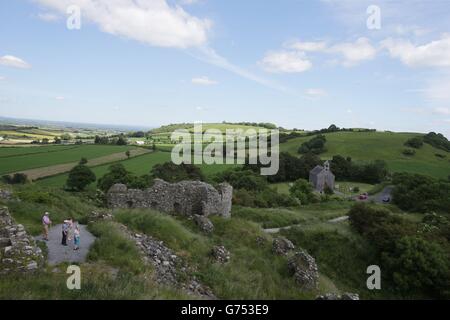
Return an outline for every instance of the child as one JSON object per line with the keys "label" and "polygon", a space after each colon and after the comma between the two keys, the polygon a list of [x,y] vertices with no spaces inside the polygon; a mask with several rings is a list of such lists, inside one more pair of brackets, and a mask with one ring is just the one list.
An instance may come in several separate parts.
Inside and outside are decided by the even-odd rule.
{"label": "child", "polygon": [[77,224],[74,229],[74,250],[79,250],[80,242],[80,232],[79,227]]}

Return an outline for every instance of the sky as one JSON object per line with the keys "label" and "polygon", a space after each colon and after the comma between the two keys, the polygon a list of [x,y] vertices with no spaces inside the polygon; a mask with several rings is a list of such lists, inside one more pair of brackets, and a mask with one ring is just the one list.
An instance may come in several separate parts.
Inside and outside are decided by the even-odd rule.
{"label": "sky", "polygon": [[172,123],[201,121],[206,122],[272,122],[287,128],[318,129],[334,124],[343,127],[362,127],[383,130],[423,132],[435,131],[450,136],[450,0],[397,0],[393,1],[357,0],[129,0],[0,0],[0,116],[35,119],[143,126],[155,126]]}

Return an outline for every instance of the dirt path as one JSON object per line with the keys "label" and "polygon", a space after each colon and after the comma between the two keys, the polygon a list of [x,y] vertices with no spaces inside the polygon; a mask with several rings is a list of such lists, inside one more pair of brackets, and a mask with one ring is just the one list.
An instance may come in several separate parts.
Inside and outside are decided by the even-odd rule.
{"label": "dirt path", "polygon": [[[62,236],[62,225],[60,224],[53,227],[49,231],[49,241],[44,242],[47,244],[48,252],[48,265],[56,265],[65,262],[75,262],[80,263],[85,262],[90,247],[94,242],[96,238],[90,233],[84,225],[80,225],[80,249],[75,251],[73,248],[73,238],[71,241],[67,241],[68,246],[64,246],[61,244]],[[40,236],[35,239],[38,240],[42,240],[42,236]]]}
{"label": "dirt path", "polygon": [[[18,173],[26,174],[29,179],[33,181],[38,179],[47,177],[68,172],[79,163],[77,162],[68,163],[62,164],[39,168],[32,169],[20,171]],[[101,157],[95,158],[88,161],[87,166],[91,167],[105,164],[123,160],[127,159],[125,152],[120,152]],[[130,149],[130,157],[134,157],[148,153],[152,152],[151,150],[140,148]],[[9,174],[13,175],[14,173]]]}

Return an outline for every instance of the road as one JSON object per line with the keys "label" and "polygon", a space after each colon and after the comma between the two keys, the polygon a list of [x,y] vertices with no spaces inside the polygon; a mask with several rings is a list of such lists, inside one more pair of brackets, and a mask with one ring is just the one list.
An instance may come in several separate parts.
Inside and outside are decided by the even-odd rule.
{"label": "road", "polygon": [[394,187],[392,186],[386,186],[381,192],[369,197],[368,201],[375,201],[373,202],[382,204],[385,203],[383,200],[385,197],[389,197],[392,201],[392,191]]}

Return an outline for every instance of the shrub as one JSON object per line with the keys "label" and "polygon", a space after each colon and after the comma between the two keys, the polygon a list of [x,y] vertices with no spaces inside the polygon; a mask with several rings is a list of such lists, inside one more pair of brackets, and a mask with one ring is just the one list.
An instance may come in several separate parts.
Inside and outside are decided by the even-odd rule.
{"label": "shrub", "polygon": [[414,156],[416,152],[415,150],[411,149],[405,149],[401,152],[405,155],[408,156]]}
{"label": "shrub", "polygon": [[69,173],[69,175],[66,184],[67,187],[72,190],[76,190],[81,191],[85,189],[85,187],[92,183],[96,181],[96,177],[95,175],[87,166],[83,165],[76,165]]}
{"label": "shrub", "polygon": [[2,178],[3,181],[8,184],[24,184],[28,182],[28,178],[26,174],[20,173],[16,173],[12,176],[8,175],[4,175]]}
{"label": "shrub", "polygon": [[423,145],[423,138],[419,137],[415,137],[408,140],[404,143],[405,146],[417,149],[421,148]]}
{"label": "shrub", "polygon": [[314,198],[313,189],[311,185],[307,180],[303,179],[299,179],[290,187],[289,191],[291,195],[292,196],[298,199],[302,205],[311,203],[312,202]]}
{"label": "shrub", "polygon": [[322,153],[326,151],[325,146],[326,141],[326,137],[323,135],[317,135],[317,136],[306,142],[302,143],[298,151],[299,153],[304,154],[309,153],[318,154]]}
{"label": "shrub", "polygon": [[158,178],[168,182],[177,182],[185,180],[198,180],[203,181],[204,177],[200,169],[196,166],[189,164],[184,163],[177,165],[172,162],[167,162],[163,164],[158,164],[153,167],[151,171],[151,175],[153,179]]}

